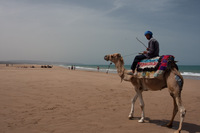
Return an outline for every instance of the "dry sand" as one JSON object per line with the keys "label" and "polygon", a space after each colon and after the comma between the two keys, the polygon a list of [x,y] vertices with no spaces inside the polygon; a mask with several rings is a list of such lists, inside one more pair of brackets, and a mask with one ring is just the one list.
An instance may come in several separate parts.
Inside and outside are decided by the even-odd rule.
{"label": "dry sand", "polygon": [[[5,65],[0,65],[0,133],[172,133],[178,128],[179,116],[178,113],[175,119],[174,126],[172,129],[160,126],[170,120],[172,113],[172,99],[169,94],[167,89],[161,91],[151,92],[153,91],[144,92],[143,95],[145,103],[145,110],[147,119],[145,123],[138,123],[137,120],[140,116],[141,112],[138,101],[136,102],[135,109],[135,120],[129,120],[128,117],[131,105],[131,100],[135,93],[130,82],[120,82],[120,79],[117,74],[108,74],[95,72],[77,71],[70,70],[58,67],[48,68],[39,68],[39,65],[35,68],[24,68],[22,66],[5,67]],[[192,80],[186,79],[182,93],[182,100],[187,112],[183,127],[182,133],[200,133],[200,80]]]}

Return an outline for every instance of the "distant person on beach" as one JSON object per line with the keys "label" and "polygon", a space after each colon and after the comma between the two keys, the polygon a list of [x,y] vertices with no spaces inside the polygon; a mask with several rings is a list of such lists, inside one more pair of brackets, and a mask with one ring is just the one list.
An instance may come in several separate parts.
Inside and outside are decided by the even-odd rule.
{"label": "distant person on beach", "polygon": [[75,70],[76,69],[74,64],[73,66],[72,64],[71,69],[71,70]]}
{"label": "distant person on beach", "polygon": [[97,67],[97,71],[99,72],[99,68],[100,69],[98,65]]}
{"label": "distant person on beach", "polygon": [[158,41],[154,38],[153,37],[153,33],[150,31],[146,31],[144,34],[147,39],[148,41],[149,39],[148,46],[148,47],[145,52],[144,50],[142,54],[136,56],[133,62],[131,67],[132,71],[132,72],[128,74],[131,75],[135,72],[135,70],[137,63],[144,59],[151,58],[158,56],[159,56],[159,45]]}

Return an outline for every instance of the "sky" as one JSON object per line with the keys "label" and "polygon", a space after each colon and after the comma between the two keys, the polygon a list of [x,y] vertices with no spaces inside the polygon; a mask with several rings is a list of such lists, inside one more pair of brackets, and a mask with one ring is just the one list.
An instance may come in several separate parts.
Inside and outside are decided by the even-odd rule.
{"label": "sky", "polygon": [[124,59],[126,65],[131,64],[135,56],[140,52],[145,50],[145,48],[141,43],[136,40],[136,37],[140,39],[147,46],[148,40],[144,37],[144,32],[148,30],[153,31],[153,37],[158,40],[160,47],[160,55],[175,55],[175,60],[179,61],[179,65],[200,65],[200,35],[200,0],[0,0],[0,61],[17,60],[33,60],[40,61],[63,62],[68,62],[86,64],[109,64],[103,59],[106,54],[121,53],[122,56],[126,56]]}

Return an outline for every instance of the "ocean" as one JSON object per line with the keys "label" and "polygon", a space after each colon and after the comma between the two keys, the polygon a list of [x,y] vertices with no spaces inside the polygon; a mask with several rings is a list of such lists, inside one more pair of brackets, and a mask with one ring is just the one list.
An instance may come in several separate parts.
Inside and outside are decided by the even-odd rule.
{"label": "ocean", "polygon": [[[184,78],[189,79],[195,79],[200,80],[200,66],[198,65],[193,66],[189,65],[178,65],[179,69],[179,70]],[[114,64],[110,65],[110,69],[109,67],[109,63],[108,65],[77,65],[74,67],[78,70],[93,71],[98,71],[97,67],[99,67],[99,70],[100,72],[117,73],[117,71]],[[125,65],[125,68],[128,70],[130,70],[131,65]],[[67,68],[71,68],[71,66],[67,65],[60,65],[63,67]]]}

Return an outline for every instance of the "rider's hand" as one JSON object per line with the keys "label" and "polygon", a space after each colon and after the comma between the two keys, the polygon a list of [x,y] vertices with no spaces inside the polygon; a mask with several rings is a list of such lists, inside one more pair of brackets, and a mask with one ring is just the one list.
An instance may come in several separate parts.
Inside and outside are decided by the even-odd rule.
{"label": "rider's hand", "polygon": [[143,54],[147,54],[148,52],[147,51],[143,51]]}

